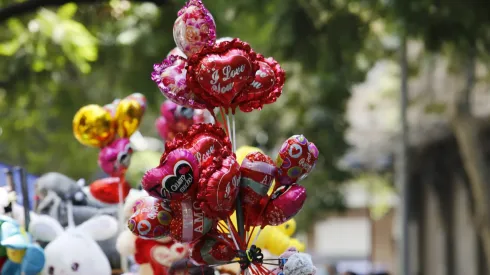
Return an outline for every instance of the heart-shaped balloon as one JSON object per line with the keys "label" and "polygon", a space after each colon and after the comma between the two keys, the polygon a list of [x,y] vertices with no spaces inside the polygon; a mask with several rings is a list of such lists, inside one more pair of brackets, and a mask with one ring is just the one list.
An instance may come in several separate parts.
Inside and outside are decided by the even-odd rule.
{"label": "heart-shaped balloon", "polygon": [[204,162],[214,154],[224,148],[231,151],[231,143],[224,130],[220,127],[214,124],[193,124],[188,131],[182,134],[178,134],[173,141],[165,143],[165,151],[162,156],[162,160],[164,160],[168,153],[178,148],[184,148],[190,150],[194,155],[200,164]]}
{"label": "heart-shaped balloon", "polygon": [[220,265],[228,263],[237,257],[237,253],[233,246],[233,241],[229,238],[221,234],[211,232],[204,237],[193,244],[190,254],[190,258],[198,264],[201,265]]}
{"label": "heart-shaped balloon", "polygon": [[278,171],[276,179],[277,183],[274,188],[277,188],[283,185],[289,185],[305,178],[312,170],[319,156],[319,152],[316,146],[310,142],[302,135],[294,135],[284,142],[278,154],[276,162],[278,167]]}
{"label": "heart-shaped balloon", "polygon": [[114,139],[116,132],[115,122],[112,117],[110,112],[102,107],[101,106],[92,104],[85,106],[78,110],[73,119],[73,132],[76,139],[83,145],[97,147],[103,147]]}
{"label": "heart-shaped balloon", "polygon": [[264,104],[270,104],[275,102],[280,95],[281,95],[285,80],[285,72],[273,58],[265,58],[261,55],[257,55],[257,61],[259,68],[255,74],[254,80],[250,85],[251,87],[237,96],[233,101],[234,106],[239,105],[242,112],[250,112],[255,109],[260,110]]}
{"label": "heart-shaped balloon", "polygon": [[[241,200],[243,207],[246,212],[250,208],[256,208],[262,199],[267,197],[267,195],[277,171],[274,161],[268,156],[260,152],[253,152],[246,155],[241,165],[240,172],[241,170],[240,192]],[[247,224],[255,224],[255,222],[251,219],[247,218]]]}
{"label": "heart-shaped balloon", "polygon": [[179,242],[186,243],[194,241],[206,234],[213,226],[213,221],[205,217],[204,214],[200,208],[198,202],[194,202],[190,200],[185,200],[181,201],[170,201],[170,207],[174,215],[170,227],[171,237]]}
{"label": "heart-shaped balloon", "polygon": [[138,129],[145,111],[146,106],[141,104],[137,98],[132,98],[128,97],[121,100],[117,106],[115,119],[117,123],[117,132],[120,137],[124,137],[128,138]]}
{"label": "heart-shaped balloon", "polygon": [[256,55],[248,44],[237,39],[227,42],[223,42],[212,47],[205,48],[200,52],[189,59],[188,66],[187,81],[194,93],[204,100],[208,108],[215,107],[222,107],[226,108],[230,107],[234,98],[240,93],[246,91],[253,81],[258,65],[255,61]]}
{"label": "heart-shaped balloon", "polygon": [[151,75],[151,79],[155,82],[164,96],[177,104],[197,109],[202,109],[207,107],[202,100],[197,97],[188,87],[186,81],[187,69],[186,71],[187,62],[185,58],[174,55],[170,55],[160,64],[154,64],[154,70]]}
{"label": "heart-shaped balloon", "polygon": [[171,211],[164,201],[153,197],[146,196],[137,200],[134,204],[132,216],[128,219],[128,227],[131,232],[137,236],[148,239],[156,239],[165,237],[170,234],[170,226],[173,219]]}
{"label": "heart-shaped balloon", "polygon": [[130,164],[131,158],[133,151],[129,139],[125,138],[120,138],[115,140],[101,150],[98,157],[98,162],[99,166],[104,172],[113,177],[118,177],[124,175],[128,168]]}
{"label": "heart-shaped balloon", "polygon": [[201,0],[189,0],[183,8],[178,13],[178,17],[174,24],[173,31],[173,35],[175,43],[187,56],[191,56],[207,46],[212,46],[216,40],[216,26],[213,18],[210,12],[206,9]]}
{"label": "heart-shaped balloon", "polygon": [[197,199],[200,203],[200,206],[204,213],[207,217],[225,219],[232,214],[235,208],[235,201],[239,191],[240,173],[240,166],[230,151],[221,149],[221,152],[214,157],[201,164],[201,174],[199,182],[199,191],[197,195]]}
{"label": "heart-shaped balloon", "polygon": [[157,118],[157,120],[155,124],[163,140],[170,140],[174,138],[176,133],[187,131],[194,122],[194,116],[195,111],[193,109],[178,105],[173,102],[167,99],[160,107],[161,117]]}
{"label": "heart-shaped balloon", "polygon": [[193,196],[198,185],[199,169],[199,164],[197,160],[189,150],[181,149],[175,149],[167,154],[165,158],[158,167],[150,169],[143,177],[142,182],[143,189],[147,191],[150,196],[167,200],[182,200]]}
{"label": "heart-shaped balloon", "polygon": [[276,226],[284,223],[294,217],[302,208],[307,197],[306,189],[302,186],[297,184],[293,184],[288,187],[284,186],[281,187],[274,192],[263,213],[262,220],[262,225],[267,225]]}
{"label": "heart-shaped balloon", "polygon": [[98,179],[90,184],[89,189],[90,193],[93,197],[101,202],[109,204],[115,204],[120,202],[119,193],[119,188],[122,187],[122,199],[124,200],[128,195],[132,187],[123,179],[119,177],[108,177],[106,178]]}

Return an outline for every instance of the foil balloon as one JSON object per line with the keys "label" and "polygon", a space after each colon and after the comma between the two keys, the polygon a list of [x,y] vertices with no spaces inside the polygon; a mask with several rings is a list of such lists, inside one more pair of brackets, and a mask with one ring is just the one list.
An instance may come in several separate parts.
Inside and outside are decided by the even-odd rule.
{"label": "foil balloon", "polygon": [[207,108],[203,101],[194,94],[188,87],[186,81],[187,71],[186,67],[187,63],[186,59],[182,57],[174,55],[169,55],[161,64],[154,64],[153,69],[154,69],[151,75],[151,79],[155,82],[164,96],[177,104],[197,109]]}
{"label": "foil balloon", "polygon": [[236,152],[236,158],[239,164],[241,165],[243,161],[248,154],[257,152],[264,153],[260,148],[249,146],[242,146],[238,148]]}
{"label": "foil balloon", "polygon": [[147,107],[147,102],[146,98],[143,94],[139,93],[134,93],[130,95],[125,98],[132,100],[136,100],[139,104],[144,113],[145,112]]}
{"label": "foil balloon", "polygon": [[185,200],[181,201],[170,201],[170,207],[173,214],[173,218],[170,227],[170,231],[171,237],[180,242],[187,243],[194,241],[200,238],[210,231],[213,226],[213,220],[206,218],[203,213],[197,202],[194,202],[190,200]]}
{"label": "foil balloon", "polygon": [[176,45],[183,51],[186,56],[191,56],[205,47],[214,45],[216,38],[216,26],[213,18],[210,12],[206,9],[201,0],[189,0],[183,8],[178,13],[178,17],[175,22],[173,28],[173,35]]}
{"label": "foil balloon", "polygon": [[215,122],[213,115],[210,111],[200,109],[202,110],[194,110],[194,114],[193,118],[194,124],[205,123],[209,123],[214,124]]}
{"label": "foil balloon", "polygon": [[175,136],[177,137],[171,142],[166,142],[165,151],[162,156],[161,160],[164,160],[169,152],[178,148],[184,148],[190,150],[194,155],[200,164],[205,162],[209,158],[213,156],[217,152],[224,148],[231,151],[231,143],[224,130],[219,126],[212,124],[194,124],[186,133]]}
{"label": "foil balloon", "polygon": [[119,136],[123,138],[127,138],[131,136],[138,129],[145,111],[146,106],[141,103],[137,98],[126,97],[120,101],[117,107],[115,119],[117,123],[117,132]]}
{"label": "foil balloon", "polygon": [[195,262],[200,265],[220,265],[228,263],[237,257],[237,253],[233,247],[233,241],[229,238],[223,234],[211,233],[208,235],[194,243],[190,253],[190,258]]}
{"label": "foil balloon", "polygon": [[177,133],[186,131],[194,122],[194,118],[195,112],[193,109],[178,105],[173,102],[167,99],[160,107],[161,115],[156,121],[155,125],[162,139],[167,140],[172,140]]}
{"label": "foil balloon", "polygon": [[139,199],[134,203],[132,216],[128,219],[128,228],[133,234],[142,238],[153,239],[157,239],[169,236],[170,232],[170,226],[173,219],[171,211],[164,201],[148,196]]}
{"label": "foil balloon", "polygon": [[196,158],[189,150],[181,149],[177,149],[168,153],[165,158],[158,167],[148,170],[142,180],[142,187],[151,196],[167,200],[181,200],[192,197],[196,190],[198,184],[199,170],[199,164]]}
{"label": "foil balloon", "polygon": [[122,190],[122,199],[124,200],[128,195],[132,187],[122,178],[118,177],[109,177],[107,178],[100,179],[91,183],[89,187],[90,194],[96,199],[101,202],[109,204],[115,204],[120,202],[119,189],[121,186]]}
{"label": "foil balloon", "polygon": [[125,138],[120,138],[115,140],[108,145],[103,148],[99,153],[98,160],[99,167],[107,174],[113,176],[123,176],[130,164],[133,151],[129,139]]}
{"label": "foil balloon", "polygon": [[284,142],[278,154],[276,162],[278,167],[278,171],[276,179],[277,184],[273,187],[276,189],[282,185],[289,185],[297,182],[305,178],[313,168],[318,158],[319,152],[316,146],[310,142],[302,135],[294,135]]}
{"label": "foil balloon", "polygon": [[193,92],[203,100],[208,108],[217,107],[230,108],[233,100],[239,93],[245,92],[250,88],[250,84],[254,81],[254,77],[259,66],[255,61],[256,55],[248,44],[237,39],[227,42],[223,42],[212,47],[206,48],[189,59],[188,64],[187,82],[190,86]]}
{"label": "foil balloon", "polygon": [[83,145],[97,147],[103,147],[114,139],[115,135],[115,122],[111,116],[111,113],[99,105],[92,105],[94,104],[85,106],[78,110],[73,119],[73,132],[76,139]]}
{"label": "foil balloon", "polygon": [[166,57],[169,57],[171,55],[179,56],[184,58],[188,57],[184,54],[184,52],[177,47],[176,47],[170,51],[167,55]]}
{"label": "foil balloon", "polygon": [[303,186],[296,184],[287,187],[283,186],[277,189],[272,195],[271,199],[267,204],[263,212],[262,221],[262,225],[279,225],[286,222],[295,216],[302,208],[307,197],[306,190]]}
{"label": "foil balloon", "polygon": [[260,68],[256,71],[254,81],[250,84],[251,88],[241,93],[233,100],[233,104],[239,106],[241,111],[246,112],[250,112],[255,109],[259,110],[266,104],[274,103],[281,94],[285,81],[285,72],[273,58],[265,58],[258,54],[256,60]]}
{"label": "foil balloon", "polygon": [[197,195],[197,199],[200,203],[200,206],[206,216],[212,218],[226,219],[229,215],[233,213],[235,206],[235,201],[239,191],[240,173],[240,166],[230,151],[222,148],[221,154],[209,159],[201,165],[202,169],[199,184],[199,191]]}
{"label": "foil balloon", "polygon": [[235,38],[227,37],[224,37],[220,38],[216,40],[216,44],[218,44],[222,42],[228,42],[233,40]]}
{"label": "foil balloon", "polygon": [[109,111],[112,117],[115,118],[117,107],[120,101],[120,99],[115,99],[113,102],[105,105],[102,107],[106,110]]}
{"label": "foil balloon", "polygon": [[[257,207],[261,200],[268,197],[267,195],[277,171],[277,169],[272,159],[266,155],[260,152],[255,152],[247,155],[242,162],[240,170],[241,171],[240,192],[241,200],[243,204],[244,212],[249,212],[254,210],[252,209]],[[255,223],[256,221],[247,218],[246,223],[252,225],[261,225]]]}

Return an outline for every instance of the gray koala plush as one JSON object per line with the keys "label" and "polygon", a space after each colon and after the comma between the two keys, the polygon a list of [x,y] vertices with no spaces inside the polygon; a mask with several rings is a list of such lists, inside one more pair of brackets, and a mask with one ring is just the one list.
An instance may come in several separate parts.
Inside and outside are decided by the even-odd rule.
{"label": "gray koala plush", "polygon": [[[114,206],[101,203],[85,193],[82,186],[74,180],[62,174],[54,172],[44,174],[37,179],[35,188],[37,200],[35,204],[35,213],[48,215],[59,221],[64,228],[68,225],[68,201],[71,201],[72,207],[74,225],[78,225],[86,221],[92,217],[105,214],[117,218],[118,211],[117,206]],[[98,242],[98,243],[108,258],[113,269],[119,269],[121,265],[120,262],[120,256],[115,247],[117,236],[107,240]]]}

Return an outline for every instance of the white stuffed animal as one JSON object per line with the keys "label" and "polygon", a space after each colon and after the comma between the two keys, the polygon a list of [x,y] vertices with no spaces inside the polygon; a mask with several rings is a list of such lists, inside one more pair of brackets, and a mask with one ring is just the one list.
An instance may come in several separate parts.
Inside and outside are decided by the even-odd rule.
{"label": "white stuffed animal", "polygon": [[74,228],[69,228],[65,231],[56,219],[46,215],[40,215],[30,225],[29,230],[35,239],[41,241],[50,242],[45,248],[46,263],[44,268],[42,274],[47,275],[110,275],[112,272],[109,261],[96,241],[100,241],[108,239],[116,235],[118,231],[118,223],[116,219],[107,215],[103,215],[94,217]]}

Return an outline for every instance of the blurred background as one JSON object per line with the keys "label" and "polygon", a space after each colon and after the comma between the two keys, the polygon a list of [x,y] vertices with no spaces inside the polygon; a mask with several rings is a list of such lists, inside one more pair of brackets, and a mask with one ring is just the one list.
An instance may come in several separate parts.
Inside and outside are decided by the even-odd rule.
{"label": "blurred background", "polygon": [[[237,37],[250,43],[254,49],[279,61],[288,74],[283,94],[275,104],[265,106],[264,110],[238,114],[237,133],[238,145],[258,146],[275,157],[281,143],[292,134],[303,134],[317,145],[321,153],[316,169],[303,183],[307,186],[309,197],[304,209],[297,217],[299,238],[306,242],[320,275],[333,274],[333,265],[339,273],[349,271],[366,275],[374,269],[392,274],[417,275],[466,275],[489,274],[490,254],[490,179],[488,172],[490,144],[490,74],[488,65],[490,45],[490,1],[426,0],[208,0],[204,3],[215,17],[219,37]],[[54,170],[74,178],[95,179],[100,172],[96,162],[98,150],[84,147],[72,136],[72,117],[80,107],[90,103],[104,104],[138,91],[147,97],[149,106],[140,130],[146,137],[158,137],[154,124],[164,98],[150,78],[153,64],[160,62],[174,46],[171,27],[184,0],[120,1],[81,0],[74,2],[59,0],[0,0],[0,164],[24,166],[34,177]]]}

